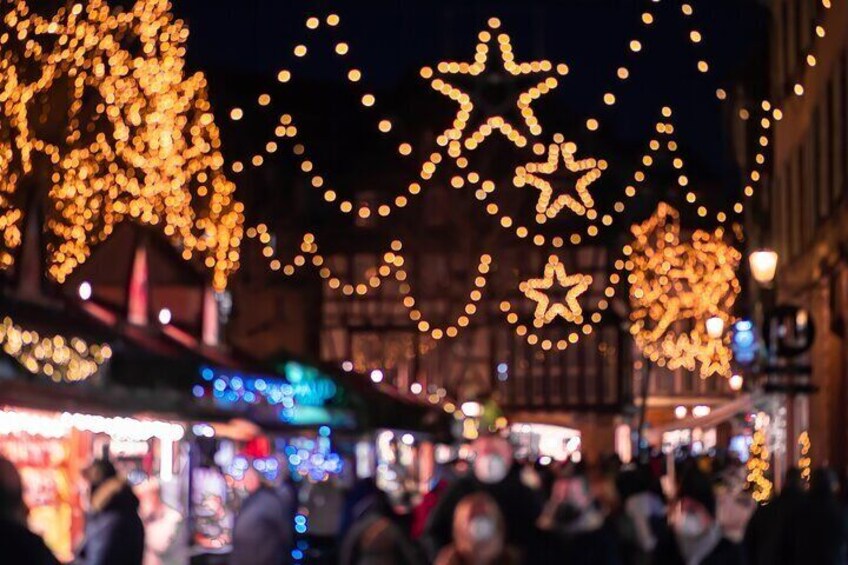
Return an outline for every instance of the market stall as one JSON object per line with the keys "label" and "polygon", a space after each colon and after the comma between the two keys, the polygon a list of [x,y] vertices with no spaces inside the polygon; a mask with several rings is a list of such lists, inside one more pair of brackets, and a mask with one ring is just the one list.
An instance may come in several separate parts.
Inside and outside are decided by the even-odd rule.
{"label": "market stall", "polygon": [[181,462],[177,456],[183,435],[183,426],[177,423],[147,419],[64,412],[52,412],[5,406],[0,409],[0,455],[12,461],[21,472],[25,502],[30,509],[29,527],[41,536],[60,560],[69,561],[73,558],[73,549],[80,540],[84,526],[84,508],[82,471],[97,458],[108,454],[134,487],[154,482],[162,487],[160,492],[165,504],[184,516],[186,505],[180,495]]}

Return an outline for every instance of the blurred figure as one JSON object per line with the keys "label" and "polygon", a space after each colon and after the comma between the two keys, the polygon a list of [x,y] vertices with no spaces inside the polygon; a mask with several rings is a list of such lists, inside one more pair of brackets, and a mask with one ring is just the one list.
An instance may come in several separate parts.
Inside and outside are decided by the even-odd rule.
{"label": "blurred figure", "polygon": [[653,562],[653,557],[659,541],[668,535],[666,516],[667,508],[659,487],[647,467],[640,467],[622,472],[616,480],[616,486],[622,502],[621,510],[616,520],[616,528],[623,558],[628,565],[645,565]]}
{"label": "blurred figure", "polygon": [[339,564],[344,565],[386,565],[405,564],[414,565],[422,562],[419,554],[396,522],[397,519],[385,494],[377,488],[372,479],[368,479],[368,484],[360,484],[358,491],[358,498],[353,504],[351,511],[352,524],[348,530],[341,545]]}
{"label": "blurred figure", "polygon": [[792,467],[786,471],[783,490],[766,505],[761,505],[756,508],[746,528],[744,542],[748,565],[787,565],[793,563],[795,553],[796,531],[795,525],[804,500],[803,480],[799,469]]}
{"label": "blurred figure", "polygon": [[710,481],[697,467],[691,467],[684,476],[680,488],[680,499],[673,508],[670,518],[673,533],[662,540],[657,550],[655,563],[662,565],[741,565],[745,563],[743,549],[724,537],[715,517],[716,509],[716,501]]}
{"label": "blurred figure", "polygon": [[470,494],[480,492],[488,493],[495,501],[504,518],[507,543],[523,551],[531,547],[537,538],[536,521],[541,511],[541,499],[535,492],[522,483],[517,466],[514,462],[512,448],[506,439],[499,436],[485,436],[476,440],[473,445],[475,456],[471,473],[450,485],[431,514],[423,540],[426,549],[431,559],[443,547],[451,541],[453,519],[456,507],[461,499]]}
{"label": "blurred figure", "polygon": [[413,540],[418,540],[424,535],[426,526],[430,516],[442,496],[452,482],[456,479],[454,470],[455,460],[437,465],[430,481],[429,488],[412,512],[411,535]]}
{"label": "blurred figure", "polygon": [[717,520],[726,537],[735,543],[743,543],[745,535],[746,528],[757,505],[746,488],[746,482],[747,470],[740,465],[731,464],[725,465],[721,475],[721,481],[717,489]]}
{"label": "blurred figure", "polygon": [[0,457],[0,552],[2,552],[2,562],[11,565],[58,565],[59,561],[54,557],[41,538],[28,529],[26,522],[28,512],[23,500],[23,488],[20,475],[14,465],[5,458]]}
{"label": "blurred figure", "polygon": [[301,500],[305,500],[306,513],[309,518],[309,538],[310,546],[324,554],[329,555],[334,548],[339,532],[344,504],[344,494],[337,478],[332,476],[327,480],[304,484],[299,493]]}
{"label": "blurred figure", "polygon": [[279,487],[268,481],[251,465],[245,472],[244,485],[249,494],[243,503],[233,529],[233,549],[229,560],[230,565],[280,565],[288,562],[294,541],[294,514],[296,501],[292,492],[286,488]]}
{"label": "blurred figure", "polygon": [[839,488],[836,476],[830,468],[818,468],[811,474],[809,495],[799,509],[797,524],[797,542],[795,556],[795,563],[807,563],[819,565],[843,565],[848,563],[848,549],[846,547],[846,521],[844,511],[837,496]]}
{"label": "blurred figure", "polygon": [[142,565],[145,543],[144,529],[139,513],[139,500],[124,479],[120,477],[112,463],[105,459],[96,461],[84,471],[83,475],[90,487],[90,497],[89,512],[86,518],[84,539],[78,553],[78,562],[82,565]]}
{"label": "blurred figure", "polygon": [[136,489],[140,504],[140,514],[145,530],[145,547],[143,565],[176,565],[184,563],[188,558],[186,550],[187,541],[183,515],[162,501],[160,486],[156,479],[151,478],[143,483]]}
{"label": "blurred figure", "polygon": [[607,524],[605,516],[591,495],[586,477],[582,475],[574,475],[557,479],[553,485],[551,497],[538,521],[539,527],[549,535],[545,544],[548,555],[543,559],[547,562],[557,561],[571,565],[616,565],[620,562],[615,535]]}
{"label": "blurred figure", "polygon": [[493,498],[487,494],[480,492],[465,496],[457,505],[452,526],[454,542],[444,548],[439,552],[434,565],[511,565],[520,563],[518,551],[505,545],[504,518]]}

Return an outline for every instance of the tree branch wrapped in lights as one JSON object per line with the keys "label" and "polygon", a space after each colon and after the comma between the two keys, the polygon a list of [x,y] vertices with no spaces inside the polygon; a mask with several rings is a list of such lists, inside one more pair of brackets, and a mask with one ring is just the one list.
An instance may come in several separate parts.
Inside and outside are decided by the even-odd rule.
{"label": "tree branch wrapped in lights", "polygon": [[[9,267],[21,239],[22,208],[27,196],[18,193],[23,180],[43,167],[49,168],[49,204],[46,209],[50,274],[60,283],[88,257],[93,246],[109,237],[117,224],[126,219],[161,228],[189,260],[195,252],[212,273],[215,288],[225,287],[227,275],[238,267],[244,207],[232,197],[236,186],[224,176],[219,134],[205,90],[206,80],[202,73],[186,74],[184,55],[188,31],[181,20],[175,19],[166,0],[138,0],[128,12],[114,10],[101,0],[63,6],[44,17],[32,9],[26,0],[17,0],[6,13],[0,43],[0,201],[5,239],[0,244],[0,266]],[[44,118],[57,106],[66,110],[65,120]]]}
{"label": "tree branch wrapped in lights", "polygon": [[732,307],[741,288],[735,274],[741,258],[740,252],[725,242],[723,228],[710,232],[696,230],[687,242],[681,242],[679,213],[667,204],[661,203],[653,216],[643,223],[632,228],[635,239],[631,247],[625,249],[629,254],[630,275],[631,331],[637,344],[645,355],[660,366],[667,366],[671,369],[683,368],[698,372],[705,378],[716,374],[729,377],[732,352],[729,346],[729,336],[711,338],[707,331],[707,320],[712,317],[719,317],[727,328],[732,321]]}

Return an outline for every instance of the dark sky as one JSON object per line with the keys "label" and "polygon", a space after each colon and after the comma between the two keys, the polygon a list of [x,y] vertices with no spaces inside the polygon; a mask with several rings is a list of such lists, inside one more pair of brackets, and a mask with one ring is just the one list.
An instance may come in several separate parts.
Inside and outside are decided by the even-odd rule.
{"label": "dark sky", "polygon": [[[766,16],[763,8],[751,0],[693,0],[694,17],[684,18],[679,0],[474,0],[371,0],[326,2],[301,0],[176,0],[175,11],[190,24],[189,64],[207,72],[220,123],[224,120],[228,105],[252,106],[260,90],[278,88],[273,79],[280,68],[292,69],[296,77],[332,89],[349,89],[343,70],[352,64],[364,70],[364,81],[378,93],[417,84],[424,96],[440,97],[417,74],[421,67],[445,60],[471,60],[478,34],[490,16],[499,16],[511,38],[517,61],[544,58],[569,64],[571,72],[544,103],[549,116],[567,112],[580,117],[601,116],[605,133],[621,143],[644,148],[663,104],[674,107],[678,138],[693,168],[716,183],[730,185],[736,181],[721,108],[713,93],[718,86],[726,86],[764,66],[756,63],[765,38]],[[341,16],[341,24],[330,37],[324,24],[318,31],[308,31],[303,22],[311,14],[322,18],[333,11]],[[314,48],[304,60],[293,57],[291,48],[309,38]],[[352,53],[344,59],[332,53],[332,46],[341,38],[350,44]],[[613,109],[605,109],[601,101],[603,93],[614,87],[619,100]],[[621,87],[614,71],[622,63],[631,69],[631,78]],[[701,31],[705,39],[698,47],[687,41],[690,28]],[[699,57],[711,62],[711,72],[705,76],[694,69]],[[626,48],[633,37],[642,41],[644,49],[636,56]],[[649,9],[656,19],[650,28],[641,22],[640,14]],[[297,88],[296,80],[286,88]]]}

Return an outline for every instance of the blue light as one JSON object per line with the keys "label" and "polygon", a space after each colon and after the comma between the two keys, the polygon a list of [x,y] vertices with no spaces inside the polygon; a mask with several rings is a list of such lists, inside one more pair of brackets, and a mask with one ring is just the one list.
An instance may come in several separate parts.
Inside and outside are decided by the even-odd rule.
{"label": "blue light", "polygon": [[318,432],[322,437],[329,437],[331,433],[330,427],[326,426],[320,426]]}
{"label": "blue light", "polygon": [[292,558],[298,560],[303,559],[304,556],[303,552],[299,549],[293,549],[291,553]]}
{"label": "blue light", "polygon": [[267,384],[265,380],[260,378],[255,381],[255,389],[260,392],[265,390],[267,388]]}
{"label": "blue light", "polygon": [[256,395],[252,392],[249,391],[244,393],[244,400],[249,403],[254,403],[256,400]]}
{"label": "blue light", "polygon": [[203,387],[199,385],[195,385],[192,389],[192,392],[195,397],[200,398],[204,396],[204,391]]}
{"label": "blue light", "polygon": [[497,367],[497,372],[500,373],[507,373],[508,371],[508,365],[505,363],[499,363]]}
{"label": "blue light", "polygon": [[219,378],[215,380],[214,384],[214,388],[219,391],[223,391],[222,392],[226,389],[227,385],[225,381],[224,380]]}
{"label": "blue light", "polygon": [[306,526],[298,524],[295,527],[296,532],[302,534],[306,532],[307,530]]}
{"label": "blue light", "polygon": [[298,524],[305,525],[306,523],[306,517],[303,515],[299,515],[295,516],[295,523]]}
{"label": "blue light", "polygon": [[230,382],[232,388],[236,390],[240,390],[243,386],[243,380],[239,377],[233,377]]}
{"label": "blue light", "polygon": [[752,322],[749,320],[740,320],[736,322],[735,327],[736,331],[746,332],[752,330],[753,326]]}
{"label": "blue light", "polygon": [[214,377],[214,372],[209,368],[204,368],[201,372],[202,378],[207,381],[211,381]]}

